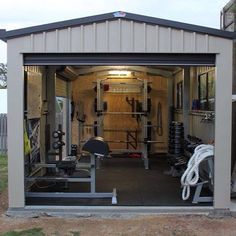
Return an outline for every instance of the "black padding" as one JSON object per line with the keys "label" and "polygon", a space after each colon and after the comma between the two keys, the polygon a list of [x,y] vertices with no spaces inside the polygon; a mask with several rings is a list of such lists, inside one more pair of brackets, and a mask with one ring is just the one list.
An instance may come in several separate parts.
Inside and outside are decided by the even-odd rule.
{"label": "black padding", "polygon": [[96,154],[104,156],[107,156],[109,153],[109,147],[107,143],[106,143],[102,137],[92,137],[94,138],[90,138],[84,145],[82,149],[84,151],[86,151],[92,154]]}

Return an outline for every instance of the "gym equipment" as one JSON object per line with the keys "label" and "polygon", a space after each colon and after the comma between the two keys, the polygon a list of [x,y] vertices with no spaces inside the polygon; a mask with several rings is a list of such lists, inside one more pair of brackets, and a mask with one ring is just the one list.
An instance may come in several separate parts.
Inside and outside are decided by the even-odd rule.
{"label": "gym equipment", "polygon": [[151,143],[147,141],[149,141],[152,139],[152,126],[150,125],[152,125],[151,121],[148,121],[147,124],[148,125],[147,130],[147,140],[146,139],[147,143],[147,149],[149,153],[151,149]]}
{"label": "gym equipment", "polygon": [[173,177],[177,177],[181,176],[183,172],[184,166],[186,163],[186,159],[183,154],[184,154],[184,131],[183,124],[184,123],[172,121],[170,125],[169,130],[169,137],[168,156],[169,156],[168,161],[170,165],[170,170],[164,172],[164,174],[169,175]]}
{"label": "gym equipment", "polygon": [[127,130],[126,133],[126,137],[127,143],[126,145],[127,149],[130,149],[130,145],[133,149],[137,149],[137,145],[138,145],[137,141],[138,137],[138,133],[137,130],[133,131]]}
{"label": "gym equipment", "polygon": [[184,142],[185,154],[187,153],[191,153],[187,155],[191,155],[188,157],[191,157],[194,152],[195,149],[198,145],[203,144],[201,139],[195,136],[187,135],[187,138]]}
{"label": "gym equipment", "polygon": [[84,145],[82,149],[83,151],[87,151],[92,154],[95,155],[99,156],[103,156],[103,157],[108,155],[109,153],[109,147],[107,143],[106,143],[102,137],[92,137],[94,138],[90,138]]}
{"label": "gym equipment", "polygon": [[75,102],[74,102],[72,97],[71,106],[71,120],[73,123],[75,112]]}
{"label": "gym equipment", "polygon": [[183,155],[184,147],[184,130],[183,123],[179,122],[173,122],[170,124],[169,133],[169,148],[168,152],[177,156],[179,156]]}
{"label": "gym equipment", "polygon": [[[188,163],[187,168],[181,178],[181,184],[183,188],[182,193],[182,198],[183,200],[187,200],[190,196],[190,187],[195,186],[196,188],[193,200],[193,203],[206,202],[211,202],[213,201],[213,197],[201,197],[201,191],[204,184],[206,184],[210,186],[210,188],[213,188],[213,166],[214,146],[212,145],[205,145],[203,144],[196,147],[193,154]],[[205,161],[207,161],[207,165],[205,173],[201,168],[200,164]],[[198,182],[200,178],[201,182]],[[205,174],[206,172],[207,174],[206,176]]]}
{"label": "gym equipment", "polygon": [[150,113],[151,112],[152,102],[151,98],[148,98],[147,101],[147,112]]}
{"label": "gym equipment", "polygon": [[213,112],[211,113],[206,113],[203,118],[202,118],[200,122],[203,122],[210,123],[214,122],[215,118],[215,113]]}
{"label": "gym equipment", "polygon": [[[134,119],[135,115],[133,113],[135,110],[135,99],[134,98],[128,99],[130,98],[126,97],[126,102],[131,106],[132,112],[132,116]],[[137,103],[137,100],[136,101]]]}
{"label": "gym equipment", "polygon": [[94,112],[96,113],[100,112],[99,113],[103,111],[107,111],[108,107],[108,105],[106,101],[103,102],[103,109],[101,110],[100,111],[97,107],[97,98],[95,98],[94,101]]}
{"label": "gym equipment", "polygon": [[162,106],[160,102],[159,101],[157,108],[157,132],[158,136],[162,136],[163,134],[162,118]]}
{"label": "gym equipment", "polygon": [[62,140],[62,139],[65,134],[62,130],[61,131],[62,127],[60,124],[58,127],[58,130],[57,130],[52,133],[52,137],[55,139],[57,139],[57,140],[53,142],[52,146],[54,150],[58,150],[59,151],[58,155],[59,153],[59,161],[62,161],[62,149],[65,144]]}
{"label": "gym equipment", "polygon": [[[104,91],[109,91],[109,84],[104,84],[102,88]],[[95,86],[94,89],[95,92],[97,92],[97,86]]]}
{"label": "gym equipment", "polygon": [[77,157],[78,153],[78,146],[75,144],[71,144],[71,151],[70,156]]}
{"label": "gym equipment", "polygon": [[[136,112],[142,112],[142,104],[139,100],[135,100],[136,104],[135,103],[136,106],[136,110],[135,108]],[[140,116],[142,116],[138,114],[133,116],[136,117],[136,120],[138,123],[142,121],[140,120],[142,120]]]}
{"label": "gym equipment", "polygon": [[[96,134],[99,136],[103,136],[103,116],[106,115],[132,115],[133,117],[137,117],[138,115],[137,122],[141,121],[142,131],[142,147],[140,151],[142,154],[142,158],[144,162],[144,165],[145,169],[149,169],[148,152],[148,141],[150,144],[150,140],[148,138],[147,124],[149,112],[151,111],[151,99],[148,100],[147,93],[148,95],[148,81],[137,78],[135,78],[136,82],[137,83],[130,83],[125,85],[128,86],[136,86],[139,88],[142,95],[142,102],[137,106],[139,111],[137,113],[137,109],[132,109],[133,112],[127,112],[103,111],[103,100],[102,102],[103,95],[104,91],[105,93],[104,85],[115,84],[117,84],[117,82],[109,82],[109,78],[103,80],[99,79],[98,78],[96,88],[97,96],[95,101],[96,105],[97,117],[97,125]],[[123,153],[136,152],[138,152],[138,150],[132,150],[128,149],[124,150],[120,150],[116,149],[118,150],[111,150],[113,153],[113,151],[117,152],[119,151]],[[126,99],[127,102],[132,105],[133,103],[131,98],[131,102],[127,97]],[[150,93],[150,89],[149,87],[149,91]]]}
{"label": "gym equipment", "polygon": [[97,126],[97,121],[94,121],[94,135],[95,137],[98,136],[98,132],[97,129],[98,131]]}
{"label": "gym equipment", "polygon": [[[43,163],[38,166],[41,168],[52,168],[56,170],[56,173],[53,177],[52,175],[46,176],[40,176],[32,175],[26,178],[26,181],[36,183],[37,181],[56,182],[64,182],[66,187],[68,187],[68,183],[72,182],[77,183],[81,182],[90,184],[90,192],[58,192],[29,192],[31,191],[26,192],[26,197],[43,197],[50,198],[48,197],[57,198],[111,198],[111,204],[117,204],[117,198],[116,189],[114,188],[112,192],[102,192],[100,193],[96,192],[96,160],[105,157],[109,154],[109,148],[106,142],[100,137],[93,137],[86,142],[82,148],[82,150],[87,152],[88,154],[83,155],[84,158],[90,158],[90,163],[81,163],[78,161],[76,156],[71,156],[64,158],[62,162],[60,161],[55,163],[49,164],[43,164]],[[88,175],[84,177],[80,177],[76,174],[81,171],[86,171]],[[63,170],[62,175],[61,174],[62,169]],[[75,149],[75,146],[72,147]]]}

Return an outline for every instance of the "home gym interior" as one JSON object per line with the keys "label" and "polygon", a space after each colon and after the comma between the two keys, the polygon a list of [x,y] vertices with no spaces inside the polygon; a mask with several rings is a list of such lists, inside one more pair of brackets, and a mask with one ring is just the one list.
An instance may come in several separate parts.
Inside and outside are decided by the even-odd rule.
{"label": "home gym interior", "polygon": [[[69,65],[53,66],[25,66],[25,104],[24,144],[25,156],[25,200],[27,205],[117,206],[211,206],[213,202],[214,173],[213,166],[213,159],[215,103],[215,67],[187,66],[174,66],[154,65],[150,66],[124,65],[105,66],[99,65]],[[204,158],[199,158],[196,147],[201,147],[205,150]],[[194,155],[198,157],[195,162],[189,160]]]}

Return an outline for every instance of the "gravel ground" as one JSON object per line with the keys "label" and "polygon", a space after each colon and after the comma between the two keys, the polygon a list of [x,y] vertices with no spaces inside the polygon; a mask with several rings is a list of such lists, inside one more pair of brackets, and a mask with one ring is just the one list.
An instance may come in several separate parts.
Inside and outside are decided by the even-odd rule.
{"label": "gravel ground", "polygon": [[189,215],[182,216],[178,215],[139,216],[130,218],[100,218],[96,217],[78,218],[41,217],[35,218],[13,218],[9,217],[4,214],[7,208],[7,194],[6,191],[0,195],[0,235],[3,233],[14,230],[18,231],[34,228],[41,228],[45,235],[77,235],[81,236],[85,235],[92,236],[112,236],[110,235],[129,236],[146,236],[158,235],[169,236],[209,236],[213,235],[216,236],[236,236],[236,219],[232,217],[227,217],[218,219],[205,216]]}

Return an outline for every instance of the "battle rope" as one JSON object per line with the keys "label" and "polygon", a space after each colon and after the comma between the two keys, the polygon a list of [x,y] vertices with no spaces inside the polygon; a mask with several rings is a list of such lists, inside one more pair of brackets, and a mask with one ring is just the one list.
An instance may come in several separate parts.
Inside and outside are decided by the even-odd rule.
{"label": "battle rope", "polygon": [[182,193],[182,198],[183,200],[187,200],[189,198],[190,194],[190,188],[191,186],[195,186],[198,182],[199,178],[199,166],[202,161],[209,157],[214,155],[214,147],[215,146],[202,144],[202,145],[197,146],[194,151],[194,153],[190,159],[188,163],[187,168],[181,178],[181,184],[183,188]]}

